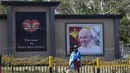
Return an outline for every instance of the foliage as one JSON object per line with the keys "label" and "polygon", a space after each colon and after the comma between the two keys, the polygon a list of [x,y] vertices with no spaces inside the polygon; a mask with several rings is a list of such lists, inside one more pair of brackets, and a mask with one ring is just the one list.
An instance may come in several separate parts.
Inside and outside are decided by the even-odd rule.
{"label": "foliage", "polygon": [[7,14],[7,7],[5,7],[1,5],[1,0],[0,3],[0,14]]}
{"label": "foliage", "polygon": [[130,60],[130,54],[126,54],[128,55],[124,55],[124,59],[126,60]]}
{"label": "foliage", "polygon": [[108,0],[110,1],[106,0],[56,0],[61,2],[61,3],[57,8],[57,12],[60,14],[119,14],[119,10],[123,8],[122,7],[126,6],[125,7],[129,4],[129,3],[130,2],[126,3],[127,0],[121,1],[123,0]]}
{"label": "foliage", "polygon": [[47,56],[47,58],[39,56],[23,57],[18,57],[20,58],[16,57],[15,57],[11,55],[3,55],[2,58],[2,64],[6,64],[9,63],[13,65],[35,65],[44,64],[48,64],[48,62],[49,58]]}
{"label": "foliage", "polygon": [[130,41],[130,20],[128,20],[128,18],[126,16],[121,19],[120,32],[119,31],[120,35],[120,41],[123,41],[123,43],[129,43]]}

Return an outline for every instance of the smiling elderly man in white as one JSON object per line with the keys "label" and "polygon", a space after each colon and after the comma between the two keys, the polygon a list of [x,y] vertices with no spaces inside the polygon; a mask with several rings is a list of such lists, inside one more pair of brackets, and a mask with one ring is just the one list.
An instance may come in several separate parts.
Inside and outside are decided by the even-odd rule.
{"label": "smiling elderly man in white", "polygon": [[82,28],[79,32],[78,34],[78,38],[81,46],[78,48],[78,51],[82,54],[91,54],[100,53],[101,51],[100,47],[94,44],[93,38],[92,34],[90,30],[86,28]]}

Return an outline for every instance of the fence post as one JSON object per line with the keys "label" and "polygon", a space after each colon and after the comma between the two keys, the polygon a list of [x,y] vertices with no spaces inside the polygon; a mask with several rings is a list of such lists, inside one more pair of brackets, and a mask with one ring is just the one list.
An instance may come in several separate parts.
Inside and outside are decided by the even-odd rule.
{"label": "fence post", "polygon": [[97,60],[97,67],[96,65],[97,69],[97,73],[100,73],[100,58],[95,59]]}
{"label": "fence post", "polygon": [[49,73],[52,73],[52,56],[49,56]]}
{"label": "fence post", "polygon": [[2,73],[2,55],[0,55],[0,73]]}
{"label": "fence post", "polygon": [[129,69],[128,67],[130,73],[130,59],[129,61]]}

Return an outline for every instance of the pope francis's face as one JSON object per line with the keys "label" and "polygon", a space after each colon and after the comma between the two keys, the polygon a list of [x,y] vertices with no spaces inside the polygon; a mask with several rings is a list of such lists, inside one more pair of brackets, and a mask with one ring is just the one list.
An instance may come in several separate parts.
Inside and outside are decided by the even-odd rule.
{"label": "pope francis's face", "polygon": [[81,45],[82,46],[86,47],[90,42],[92,40],[92,36],[91,32],[87,29],[83,28],[85,29],[82,29],[80,30],[78,35],[79,39],[79,41]]}

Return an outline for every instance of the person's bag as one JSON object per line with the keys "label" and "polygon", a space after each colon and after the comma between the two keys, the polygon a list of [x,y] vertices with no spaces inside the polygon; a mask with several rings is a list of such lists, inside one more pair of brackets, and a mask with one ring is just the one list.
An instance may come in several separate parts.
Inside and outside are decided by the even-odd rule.
{"label": "person's bag", "polygon": [[76,69],[79,69],[80,67],[80,61],[75,60],[74,63]]}

